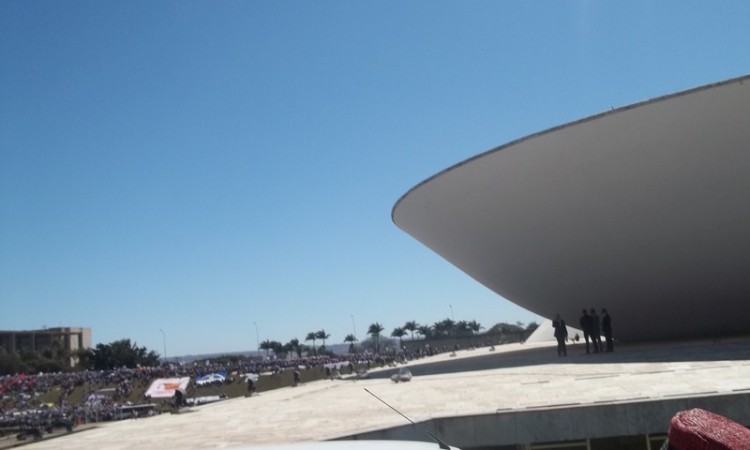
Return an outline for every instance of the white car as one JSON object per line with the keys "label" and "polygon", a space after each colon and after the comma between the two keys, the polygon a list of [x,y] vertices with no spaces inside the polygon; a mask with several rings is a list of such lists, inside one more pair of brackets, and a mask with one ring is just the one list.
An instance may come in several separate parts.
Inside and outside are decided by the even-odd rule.
{"label": "white car", "polygon": [[412,377],[412,373],[411,372],[408,368],[404,367],[403,367],[399,369],[398,373],[391,376],[391,381],[396,382],[394,383],[402,382],[406,382],[411,381]]}
{"label": "white car", "polygon": [[213,384],[221,384],[225,382],[226,378],[225,376],[217,373],[211,373],[213,374],[208,374],[197,378],[195,382],[197,386],[207,386]]}

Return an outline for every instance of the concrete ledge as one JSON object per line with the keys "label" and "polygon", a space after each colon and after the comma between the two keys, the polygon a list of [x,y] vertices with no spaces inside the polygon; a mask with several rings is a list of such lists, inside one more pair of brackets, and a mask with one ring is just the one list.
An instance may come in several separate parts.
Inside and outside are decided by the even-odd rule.
{"label": "concrete ledge", "polygon": [[340,438],[360,440],[398,439],[430,441],[425,429],[434,433],[451,445],[463,448],[534,443],[608,437],[666,433],[670,420],[676,412],[693,408],[701,408],[729,418],[741,424],[750,424],[750,393],[716,395],[700,395],[692,397],[668,398],[653,400],[580,405],[504,411],[493,414],[440,418],[431,419],[423,422],[364,433],[350,435]]}

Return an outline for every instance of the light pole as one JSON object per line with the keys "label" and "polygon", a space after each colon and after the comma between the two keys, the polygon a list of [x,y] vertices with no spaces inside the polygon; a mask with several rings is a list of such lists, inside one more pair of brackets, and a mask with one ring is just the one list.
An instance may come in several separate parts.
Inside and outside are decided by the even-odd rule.
{"label": "light pole", "polygon": [[354,335],[352,335],[355,340],[352,343],[353,348],[355,355],[357,351],[356,338],[356,330],[355,319],[353,314],[350,314],[352,320],[353,334]]}
{"label": "light pole", "polygon": [[165,331],[164,333],[163,329],[160,329],[161,334],[162,332],[163,340],[164,357],[164,361],[166,364],[167,359],[166,340]]}
{"label": "light pole", "polygon": [[455,321],[455,317],[452,305],[449,304],[449,305],[451,312],[452,321],[450,333],[452,334],[454,333]]}
{"label": "light pole", "polygon": [[258,330],[258,326],[256,322],[253,322],[254,325],[256,330],[256,337],[257,349],[258,353],[260,351],[259,334]]}

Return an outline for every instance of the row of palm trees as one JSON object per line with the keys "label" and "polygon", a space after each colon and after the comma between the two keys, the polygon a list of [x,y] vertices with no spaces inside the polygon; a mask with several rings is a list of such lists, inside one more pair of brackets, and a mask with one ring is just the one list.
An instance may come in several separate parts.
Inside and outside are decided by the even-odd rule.
{"label": "row of palm trees", "polygon": [[[402,326],[393,329],[391,336],[399,339],[400,347],[403,347],[403,337],[410,333],[413,341],[415,332],[424,338],[429,339],[447,337],[462,337],[476,335],[480,330],[484,328],[480,323],[475,320],[469,321],[462,320],[457,322],[449,318],[447,318],[432,325],[421,325],[414,321],[408,321]],[[375,321],[368,329],[368,334],[371,335],[376,344],[379,351],[379,344],[380,336],[385,327]]]}
{"label": "row of palm trees", "polygon": [[[300,358],[302,353],[302,352],[308,349],[308,347],[300,343],[298,339],[294,338],[284,345],[277,341],[266,340],[260,343],[260,349],[266,350],[268,356],[270,350],[277,354],[282,353],[296,353]],[[326,345],[326,340],[332,336],[323,329],[321,330],[310,332],[306,335],[305,341],[312,341],[312,348],[317,355],[317,351],[316,341],[320,339],[323,343],[322,348],[324,349]]]}
{"label": "row of palm trees", "polygon": [[317,339],[323,340],[323,348],[325,348],[325,343],[326,339],[330,338],[330,334],[326,333],[324,329],[308,333],[305,339],[307,341],[312,340],[314,349],[316,348],[315,343]]}
{"label": "row of palm trees", "polygon": [[[478,334],[484,328],[477,320],[467,321],[457,321],[447,318],[430,325],[423,325],[413,321],[407,321],[401,326],[394,328],[390,336],[399,339],[400,348],[403,346],[403,339],[407,334],[411,334],[411,340],[415,339],[415,333],[426,339],[454,337],[466,337]],[[266,340],[260,344],[260,348],[268,353],[272,351],[276,353],[296,353],[299,357],[308,347],[295,338],[285,344],[275,341]],[[316,341],[322,341],[321,349],[325,349],[326,341],[331,335],[323,329],[307,333],[305,341],[312,341],[312,349],[317,355],[318,349]],[[380,352],[380,339],[385,327],[377,321],[369,325],[367,334],[370,335],[376,351]],[[350,344],[350,349],[355,350],[358,339],[352,334],[348,334],[343,341]]]}

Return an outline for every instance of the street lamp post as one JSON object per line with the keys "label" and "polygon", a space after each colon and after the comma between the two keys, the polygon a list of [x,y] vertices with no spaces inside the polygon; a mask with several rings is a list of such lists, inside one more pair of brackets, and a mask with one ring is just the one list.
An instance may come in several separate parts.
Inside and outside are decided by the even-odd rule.
{"label": "street lamp post", "polygon": [[256,330],[256,339],[258,353],[260,350],[259,335],[258,326],[256,322],[253,322],[254,325]]}
{"label": "street lamp post", "polygon": [[161,334],[162,332],[163,340],[164,357],[164,361],[166,364],[167,359],[166,340],[165,331],[164,333],[163,329],[160,329]]}
{"label": "street lamp post", "polygon": [[350,314],[352,321],[353,331],[353,335],[356,339],[356,330],[355,319],[353,314]]}
{"label": "street lamp post", "polygon": [[449,304],[449,305],[451,312],[452,322],[450,333],[453,334],[454,332],[454,327],[456,326],[455,321],[455,317],[452,305]]}

